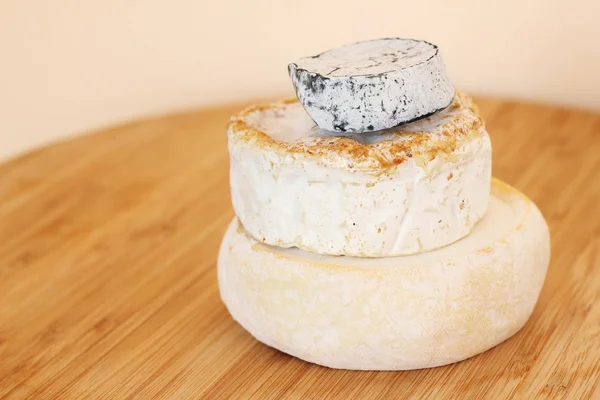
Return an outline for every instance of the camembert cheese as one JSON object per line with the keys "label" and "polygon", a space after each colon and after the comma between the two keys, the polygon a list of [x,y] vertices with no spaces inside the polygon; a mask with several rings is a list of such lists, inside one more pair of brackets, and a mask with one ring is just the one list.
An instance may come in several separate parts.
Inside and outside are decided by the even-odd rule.
{"label": "camembert cheese", "polygon": [[383,257],[424,252],[447,245],[467,235],[487,209],[491,175],[491,142],[476,107],[469,96],[459,92],[451,106],[430,117],[389,130],[359,134],[330,132],[319,129],[296,100],[288,100],[248,108],[232,118],[228,130],[232,200],[235,211],[245,229],[257,240],[266,244],[287,248],[294,247],[323,254],[368,257]]}
{"label": "camembert cheese", "polygon": [[433,367],[459,361],[483,352],[512,336],[525,324],[533,310],[543,283],[549,260],[549,231],[537,207],[522,194],[500,182],[494,180],[489,211],[468,237],[441,249],[412,256],[371,259],[321,255],[296,249],[283,249],[266,245],[252,238],[235,219],[231,224],[222,243],[218,263],[218,278],[221,296],[233,318],[261,342],[306,361],[334,368],[372,370],[400,370]]}

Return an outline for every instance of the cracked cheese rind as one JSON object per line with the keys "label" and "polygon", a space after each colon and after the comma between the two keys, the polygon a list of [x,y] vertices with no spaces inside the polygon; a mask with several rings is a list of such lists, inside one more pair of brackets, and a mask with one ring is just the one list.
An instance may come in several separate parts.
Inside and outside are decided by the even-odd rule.
{"label": "cracked cheese rind", "polygon": [[303,360],[333,368],[369,370],[401,370],[434,367],[459,361],[483,352],[514,335],[527,321],[537,301],[548,266],[550,248],[548,228],[541,214],[534,204],[518,191],[494,180],[489,211],[469,236],[447,247],[418,255],[376,259],[326,256],[295,249],[282,249],[258,243],[234,220],[227,231],[221,246],[218,263],[218,278],[221,297],[234,319],[259,341]]}
{"label": "cracked cheese rind", "polygon": [[491,142],[471,97],[459,92],[451,106],[433,116],[393,129],[365,134],[332,134],[318,128],[296,100],[288,100],[249,107],[232,118],[228,128],[232,201],[237,215],[247,231],[259,241],[279,247],[295,247],[324,254],[369,257],[381,257],[420,253],[447,245],[467,235],[485,212],[488,203],[491,174]]}
{"label": "cracked cheese rind", "polygon": [[305,57],[289,65],[288,70],[298,98],[310,116],[322,129],[340,132],[366,132],[388,128],[432,114],[448,106],[455,95],[455,90],[449,79],[438,47],[425,41],[395,38],[360,42],[336,48],[312,57]]}

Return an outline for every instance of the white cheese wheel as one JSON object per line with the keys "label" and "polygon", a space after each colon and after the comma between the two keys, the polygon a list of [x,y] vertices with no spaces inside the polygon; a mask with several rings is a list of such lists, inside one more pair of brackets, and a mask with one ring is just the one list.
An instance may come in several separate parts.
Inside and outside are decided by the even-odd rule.
{"label": "white cheese wheel", "polygon": [[295,247],[324,254],[369,257],[381,257],[419,253],[447,245],[468,234],[487,208],[491,175],[491,142],[476,107],[468,96],[458,93],[452,105],[437,114],[394,129],[363,134],[332,134],[317,127],[297,101],[284,101],[248,108],[232,118],[228,131],[231,167],[230,174],[233,207],[245,229],[259,241],[279,247]]}
{"label": "white cheese wheel", "polygon": [[218,263],[218,280],[222,299],[233,318],[259,341],[301,359],[332,368],[374,370],[400,370],[433,367],[460,361],[489,349],[515,334],[527,321],[535,305],[543,283],[549,260],[549,232],[541,213],[531,201],[514,189],[494,180],[489,211],[469,236],[454,244],[428,253],[402,257],[376,259],[324,256],[296,249],[284,249],[263,245],[245,233],[236,220],[232,222],[222,242]]}
{"label": "white cheese wheel", "polygon": [[425,41],[395,38],[360,42],[336,48],[312,57],[303,58],[287,66],[299,100],[313,119],[322,129],[345,132],[364,132],[388,128],[432,114],[448,106],[454,97],[455,91],[448,76],[438,47]]}

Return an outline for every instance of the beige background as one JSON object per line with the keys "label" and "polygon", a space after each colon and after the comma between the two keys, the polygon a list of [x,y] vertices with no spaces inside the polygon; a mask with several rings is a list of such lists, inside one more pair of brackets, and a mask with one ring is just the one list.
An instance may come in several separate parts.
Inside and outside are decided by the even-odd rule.
{"label": "beige background", "polygon": [[204,1],[198,0],[0,0],[0,159],[52,140],[136,117],[211,104],[293,93],[286,72],[287,63],[297,57],[312,54],[343,43],[372,38],[399,36],[425,39],[439,44],[455,84],[473,93],[532,99],[600,109],[600,3],[596,0],[463,0],[409,1],[387,0]]}

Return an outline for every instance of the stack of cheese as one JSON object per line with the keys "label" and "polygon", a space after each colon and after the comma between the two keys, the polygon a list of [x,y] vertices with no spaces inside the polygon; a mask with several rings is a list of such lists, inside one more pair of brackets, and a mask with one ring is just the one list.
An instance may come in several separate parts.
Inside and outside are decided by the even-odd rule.
{"label": "stack of cheese", "polygon": [[228,130],[232,199],[236,215],[224,237],[219,256],[218,275],[221,296],[231,315],[259,341],[304,360],[334,368],[384,370],[413,369],[437,366],[462,360],[491,348],[517,332],[529,319],[541,289],[549,260],[549,235],[546,223],[535,205],[519,191],[491,178],[491,142],[471,97],[453,89],[436,46],[419,40],[387,39],[349,45],[291,64],[289,70],[298,98],[253,106],[232,117]]}

